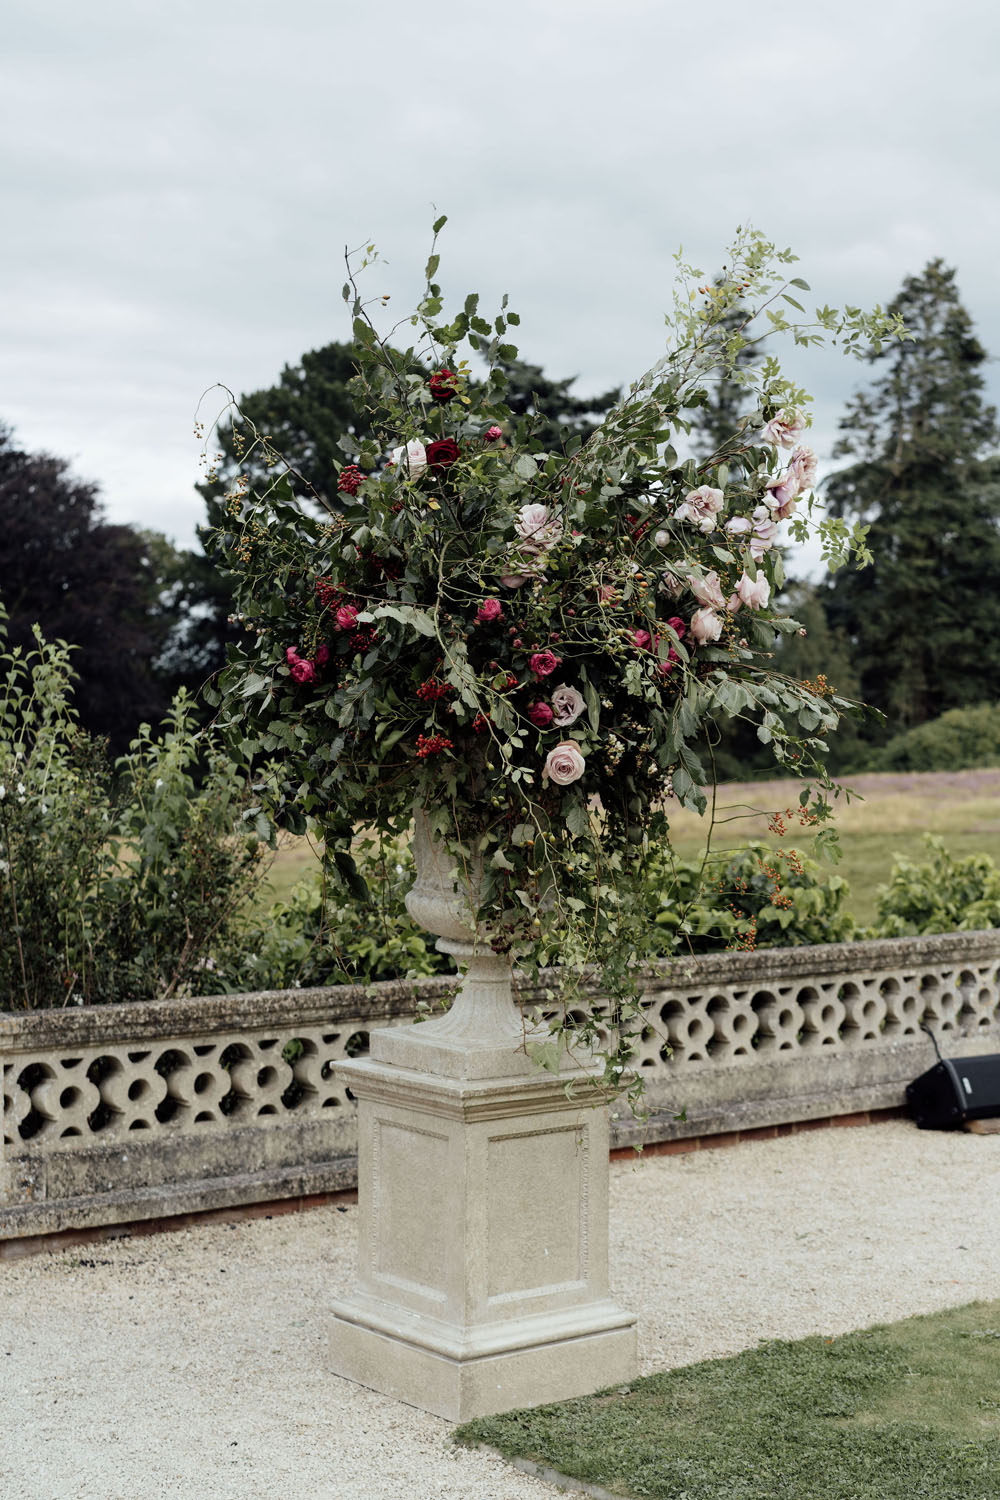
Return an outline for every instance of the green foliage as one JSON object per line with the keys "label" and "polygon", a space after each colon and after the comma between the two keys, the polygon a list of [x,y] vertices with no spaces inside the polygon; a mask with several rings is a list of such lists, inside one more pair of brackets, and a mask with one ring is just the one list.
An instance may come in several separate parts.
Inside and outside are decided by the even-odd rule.
{"label": "green foliage", "polygon": [[660,1500],[957,1500],[989,1500],[1000,1468],[1000,1393],[997,1388],[996,1341],[1000,1334],[1000,1303],[982,1303],[831,1338],[816,1336],[795,1342],[769,1341],[735,1356],[656,1374],[590,1397],[480,1419],[457,1429],[458,1443],[489,1445],[510,1458],[525,1458],[607,1492]]}
{"label": "green foliage", "polygon": [[918,725],[951,709],[1000,698],[1000,473],[996,412],[983,400],[986,355],[959,300],[954,273],[936,259],[918,276],[908,278],[889,310],[904,319],[910,337],[871,356],[882,372],[869,391],[855,397],[842,424],[839,452],[852,455],[856,461],[826,482],[826,496],[834,511],[866,527],[875,563],[861,574],[844,568],[825,592],[830,625],[850,640],[862,698],[886,715],[889,734]]}
{"label": "green foliage", "polygon": [[238,982],[245,987],[280,988],[374,982],[452,972],[454,965],[449,956],[436,951],[432,936],[412,922],[403,900],[416,875],[409,850],[387,839],[377,852],[369,845],[355,853],[356,865],[369,893],[363,901],[340,893],[322,875],[299,882],[287,902],[279,903],[266,912],[247,936],[247,950]]}
{"label": "green foliage", "polygon": [[145,725],[114,773],[105,746],[81,729],[72,700],[72,674],[68,649],[37,634],[35,651],[24,653],[18,646],[0,655],[0,929],[0,1007],[17,1009],[167,997],[181,992],[212,993],[222,988],[241,955],[243,926],[262,874],[263,846],[255,833],[236,833],[246,802],[242,778],[224,752],[197,731],[190,699],[180,694],[157,737]]}
{"label": "green foliage", "polygon": [[893,737],[882,747],[871,752],[862,762],[865,770],[904,772],[952,771],[1000,766],[1000,705],[981,703],[973,707],[950,710],[937,718]]}
{"label": "green foliage", "polygon": [[776,849],[754,840],[744,849],[711,857],[703,863],[675,861],[663,852],[650,859],[638,898],[655,930],[657,951],[664,955],[681,952],[705,953],[725,948],[748,951],[761,947],[786,947],[847,941],[856,935],[856,923],[845,907],[849,894],[848,883],[838,875],[823,877],[818,864],[791,849]]}
{"label": "green foliage", "polygon": [[988,855],[978,853],[957,859],[948,853],[941,838],[928,834],[923,839],[929,857],[919,864],[897,857],[888,885],[878,888],[878,920],[872,936],[891,937],[1000,927],[1000,869]]}

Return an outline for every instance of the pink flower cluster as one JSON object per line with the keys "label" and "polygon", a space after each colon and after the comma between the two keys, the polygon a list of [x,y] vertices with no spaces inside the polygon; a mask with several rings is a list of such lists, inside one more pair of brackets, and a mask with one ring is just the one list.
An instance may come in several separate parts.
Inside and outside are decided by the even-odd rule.
{"label": "pink flower cluster", "polygon": [[318,669],[326,665],[330,656],[329,646],[322,642],[317,648],[314,658],[303,658],[295,647],[291,646],[286,649],[286,660],[290,669],[290,674],[294,681],[301,685],[308,685],[315,681]]}
{"label": "pink flower cluster", "polygon": [[[639,628],[628,633],[636,649],[659,652],[660,634],[651,635],[645,628]],[[660,662],[659,669],[662,675],[669,675],[679,658],[674,646],[670,645],[665,659]],[[678,640],[682,640],[687,632],[687,628],[681,617],[672,617],[666,622]]]}
{"label": "pink flower cluster", "polygon": [[547,505],[537,503],[521,506],[515,525],[518,540],[510,546],[518,571],[504,575],[500,581],[507,589],[520,587],[542,571],[546,554],[556,546],[563,534],[563,524]]}

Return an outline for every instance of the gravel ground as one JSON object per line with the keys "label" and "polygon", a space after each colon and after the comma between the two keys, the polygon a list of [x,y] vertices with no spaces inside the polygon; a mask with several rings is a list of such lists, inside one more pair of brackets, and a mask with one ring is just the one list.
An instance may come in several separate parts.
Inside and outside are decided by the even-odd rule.
{"label": "gravel ground", "polygon": [[[558,1491],[485,1455],[449,1449],[450,1424],[333,1377],[325,1370],[326,1301],[351,1283],[356,1210],[327,1210],[103,1243],[0,1264],[0,1497],[4,1500],[285,1500],[374,1500],[540,1500]],[[615,1296],[638,1311],[643,1372],[740,1350],[764,1338],[834,1333],[983,1298],[1000,1298],[1000,1136],[920,1133],[903,1121],[865,1128],[824,1130],[718,1151],[617,1163],[612,1171],[612,1257]]]}

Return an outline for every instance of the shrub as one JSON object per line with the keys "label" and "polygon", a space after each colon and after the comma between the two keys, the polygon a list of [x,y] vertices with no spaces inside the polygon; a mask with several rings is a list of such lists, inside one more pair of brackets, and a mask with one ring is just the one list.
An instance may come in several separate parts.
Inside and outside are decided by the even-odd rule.
{"label": "shrub", "polygon": [[403,900],[415,877],[412,855],[406,847],[386,839],[379,854],[371,845],[354,852],[358,873],[368,887],[369,899],[344,897],[339,888],[335,897],[325,873],[298,883],[287,902],[276,904],[258,923],[248,938],[249,949],[240,974],[241,985],[277,988],[371,982],[405,977],[412,978],[454,970],[453,959],[435,949],[432,935],[414,924]]}
{"label": "shrub", "polygon": [[1000,704],[981,704],[974,707],[952,709],[933,720],[895,736],[868,758],[864,769],[883,771],[949,771],[1000,766]]}
{"label": "shrub", "polygon": [[887,937],[983,929],[1000,926],[1000,870],[988,855],[976,854],[956,859],[950,855],[939,837],[928,834],[923,839],[929,858],[921,864],[896,856],[889,883],[878,890],[878,921],[870,936]]}
{"label": "shrub", "polygon": [[843,908],[849,893],[847,882],[840,876],[821,877],[819,865],[790,848],[776,850],[761,842],[752,842],[745,849],[723,853],[704,864],[670,861],[662,855],[655,857],[643,895],[648,915],[663,935],[661,953],[706,952],[725,948],[743,950],[775,946],[788,947],[850,940],[857,933],[853,917]]}
{"label": "shrub", "polygon": [[236,767],[195,725],[191,700],[180,693],[158,737],[144,725],[128,754],[113,767],[105,744],[81,730],[72,702],[73,674],[66,645],[46,642],[36,629],[36,651],[0,651],[0,928],[0,1006],[18,1009],[164,997],[181,992],[205,993],[220,989],[240,958],[246,918],[263,873],[263,845],[253,829],[236,832],[247,810],[245,785]]}

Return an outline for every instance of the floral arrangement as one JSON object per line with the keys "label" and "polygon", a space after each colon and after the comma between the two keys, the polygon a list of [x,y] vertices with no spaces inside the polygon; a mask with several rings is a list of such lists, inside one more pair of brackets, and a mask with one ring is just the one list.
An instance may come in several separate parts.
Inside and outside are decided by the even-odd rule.
{"label": "floral arrangement", "polygon": [[[240,617],[251,642],[235,655],[220,684],[221,718],[244,755],[255,760],[263,795],[257,816],[296,829],[314,825],[345,880],[353,879],[352,844],[359,829],[404,833],[415,803],[428,808],[459,869],[477,869],[478,923],[490,942],[532,971],[556,959],[572,969],[596,964],[606,990],[619,997],[622,1038],[608,1047],[608,1079],[620,1077],[628,1050],[628,1002],[643,955],[643,919],[628,894],[648,849],[667,845],[672,804],[706,808],[717,725],[725,717],[748,716],[781,762],[819,779],[802,801],[822,817],[824,735],[847,705],[777,673],[772,652],[778,634],[800,629],[775,603],[783,578],[779,530],[817,528],[831,562],[864,552],[864,536],[835,519],[810,521],[816,457],[803,441],[808,396],[785,379],[773,357],[752,359],[754,319],[807,345],[832,336],[861,352],[900,330],[878,312],[818,310],[814,321],[791,323],[783,308],[799,309],[784,268],[796,257],[741,229],[715,284],[682,263],[664,358],[628,391],[586,442],[547,452],[504,404],[504,363],[516,358],[508,299],[489,320],[473,295],[446,320],[433,246],[422,300],[414,315],[385,336],[377,330],[351,262],[344,294],[353,311],[357,398],[373,436],[347,450],[337,483],[339,509],[319,506],[286,472],[261,496],[236,485],[219,542],[225,563],[237,576]],[[743,384],[750,414],[707,461],[680,456],[695,413],[721,378]],[[401,328],[417,334],[410,348],[396,348]]]}

